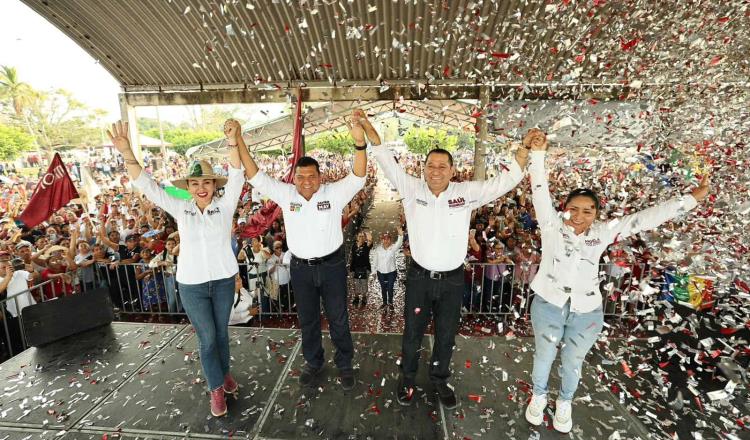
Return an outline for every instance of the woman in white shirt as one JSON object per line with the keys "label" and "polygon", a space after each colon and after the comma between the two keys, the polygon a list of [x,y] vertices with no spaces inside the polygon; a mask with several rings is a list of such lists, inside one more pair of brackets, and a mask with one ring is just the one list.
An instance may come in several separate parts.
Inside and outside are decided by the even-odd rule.
{"label": "woman in white shirt", "polygon": [[566,199],[562,215],[556,212],[549,191],[544,163],[547,140],[543,132],[532,128],[524,139],[524,145],[532,150],[529,166],[533,201],[542,238],[542,254],[539,272],[530,285],[535,294],[531,307],[531,317],[535,338],[535,352],[532,376],[533,395],[525,413],[526,419],[533,425],[541,425],[547,403],[548,377],[561,343],[561,388],[552,425],[560,432],[567,433],[572,429],[572,400],[580,379],[583,360],[595,342],[603,326],[602,296],[599,287],[599,259],[611,243],[646,230],[652,229],[691,210],[708,194],[709,186],[707,178],[689,195],[674,198],[657,206],[626,216],[607,221],[595,221],[600,212],[599,199],[591,189],[578,189],[571,192]]}
{"label": "woman in white shirt", "polygon": [[385,309],[387,306],[392,312],[393,308],[393,293],[397,274],[396,269],[396,255],[399,251],[403,243],[403,230],[399,225],[398,232],[398,239],[394,244],[390,233],[387,232],[381,235],[381,243],[373,250],[373,263],[381,289],[382,300],[382,304],[381,308]]}
{"label": "woman in white shirt", "polygon": [[[234,298],[235,275],[238,271],[238,265],[232,249],[230,240],[233,217],[244,181],[237,145],[229,145],[229,172],[228,178],[215,174],[210,164],[205,161],[195,161],[189,165],[185,178],[173,182],[174,186],[189,190],[193,198],[188,201],[171,197],[141,168],[132,151],[128,137],[127,123],[118,122],[112,126],[112,131],[108,133],[112,142],[121,154],[134,186],[153,202],[175,218],[181,237],[181,250],[176,273],[182,304],[187,313],[199,339],[201,364],[210,392],[210,406],[212,415],[217,417],[225,415],[227,411],[224,393],[235,393],[239,387],[229,371],[229,346],[228,323]],[[240,128],[236,121],[230,120],[224,125],[225,133],[233,139]],[[225,192],[220,198],[215,192],[223,187]]]}

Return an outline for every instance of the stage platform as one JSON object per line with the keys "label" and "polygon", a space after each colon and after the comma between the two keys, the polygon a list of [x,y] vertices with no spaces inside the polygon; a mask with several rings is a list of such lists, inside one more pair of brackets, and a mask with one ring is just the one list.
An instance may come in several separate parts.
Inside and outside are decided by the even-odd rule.
{"label": "stage platform", "polygon": [[[229,416],[218,419],[211,417],[197,353],[195,334],[190,325],[167,325],[115,323],[41,348],[31,348],[0,365],[3,382],[0,398],[0,440],[41,439],[138,439],[217,438],[293,439],[315,438],[344,439],[557,439],[563,437],[551,428],[551,413],[542,428],[530,427],[522,416],[529,390],[533,339],[523,338],[458,336],[455,354],[453,383],[461,404],[454,410],[444,409],[434,395],[426,374],[432,339],[426,335],[414,405],[402,408],[395,399],[401,336],[397,334],[373,334],[355,333],[357,386],[345,393],[337,382],[330,340],[325,334],[327,366],[314,387],[302,389],[297,380],[303,361],[298,330],[231,327],[232,370],[241,387],[238,399],[228,398]],[[592,352],[574,406],[575,427],[569,437],[577,439],[646,439],[650,433],[639,419],[629,413],[608,388],[599,384],[596,373],[614,368],[597,363],[601,357]],[[555,370],[551,385],[554,391],[560,387]]]}

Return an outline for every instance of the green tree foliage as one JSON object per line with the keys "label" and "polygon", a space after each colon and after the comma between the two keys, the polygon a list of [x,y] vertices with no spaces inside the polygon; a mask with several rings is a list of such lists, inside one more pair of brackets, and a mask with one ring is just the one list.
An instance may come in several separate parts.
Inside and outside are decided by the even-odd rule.
{"label": "green tree foliage", "polygon": [[312,151],[318,149],[338,154],[344,154],[351,153],[354,148],[354,143],[348,132],[336,132],[334,133],[324,133],[305,139],[305,146],[307,151]]}
{"label": "green tree foliage", "polygon": [[425,128],[419,127],[412,127],[406,133],[403,139],[407,146],[410,152],[417,154],[426,154],[431,150],[437,148],[442,148],[453,152],[458,146],[459,137],[451,134],[448,131],[429,127]]}
{"label": "green tree foliage", "polygon": [[7,161],[14,160],[20,153],[31,149],[33,145],[33,138],[23,130],[15,127],[0,124],[0,161]]}
{"label": "green tree foliage", "polygon": [[70,92],[60,89],[44,92],[37,91],[25,110],[29,125],[38,145],[50,151],[59,148],[95,145],[101,142],[100,130],[96,128],[96,122],[97,114],[82,103],[74,98]]}
{"label": "green tree foliage", "polygon": [[[173,144],[170,148],[180,154],[184,155],[189,148],[209,142],[225,136],[221,131],[199,130],[180,128],[173,128],[169,129],[163,129],[165,143],[166,142]],[[158,127],[143,131],[143,133],[148,136],[159,139],[159,132]]]}

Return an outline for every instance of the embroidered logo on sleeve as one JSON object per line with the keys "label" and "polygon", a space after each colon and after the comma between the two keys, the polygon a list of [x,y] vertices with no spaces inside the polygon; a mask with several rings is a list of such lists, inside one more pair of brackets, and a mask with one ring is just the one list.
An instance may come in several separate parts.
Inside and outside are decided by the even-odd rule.
{"label": "embroidered logo on sleeve", "polygon": [[290,208],[289,208],[291,212],[300,212],[301,210],[302,205],[301,203],[291,202],[290,204]]}
{"label": "embroidered logo on sleeve", "polygon": [[317,208],[319,211],[330,210],[331,208],[330,202],[328,201],[322,201],[317,203]]}
{"label": "embroidered logo on sleeve", "polygon": [[448,200],[448,202],[449,208],[455,208],[465,206],[465,200],[462,196],[457,198]]}

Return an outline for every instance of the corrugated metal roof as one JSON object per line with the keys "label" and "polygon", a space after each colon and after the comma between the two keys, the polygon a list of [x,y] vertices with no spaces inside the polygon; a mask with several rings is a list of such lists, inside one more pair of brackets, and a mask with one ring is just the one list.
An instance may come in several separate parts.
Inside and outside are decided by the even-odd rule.
{"label": "corrugated metal roof", "polygon": [[746,81],[750,74],[749,9],[748,0],[725,2],[711,0],[661,1],[556,0],[552,3],[526,0],[373,0],[363,1],[295,0],[22,0],[68,35],[102,64],[126,89],[146,89],[250,85],[263,82],[280,83],[291,81],[327,82],[338,85],[377,80],[470,80],[487,84],[529,82],[593,82],[704,83]]}

